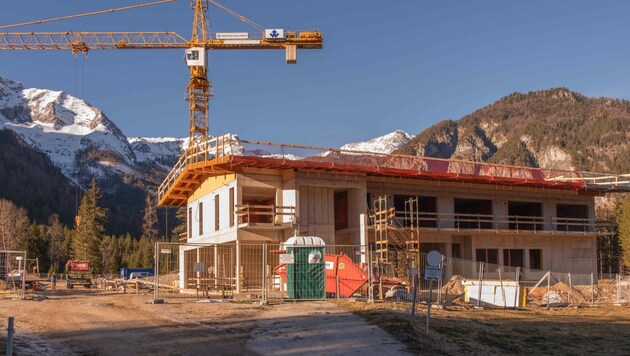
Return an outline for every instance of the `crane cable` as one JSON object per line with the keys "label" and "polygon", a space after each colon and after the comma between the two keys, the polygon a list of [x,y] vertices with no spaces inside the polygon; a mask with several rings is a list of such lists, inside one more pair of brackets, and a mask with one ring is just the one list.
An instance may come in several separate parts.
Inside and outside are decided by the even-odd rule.
{"label": "crane cable", "polygon": [[213,0],[207,0],[207,1],[220,9],[237,18],[243,22],[261,31],[265,31],[265,28],[258,24],[250,20],[244,16],[236,12]]}
{"label": "crane cable", "polygon": [[178,0],[161,0],[157,1],[123,7],[110,9],[78,14],[65,16],[54,18],[40,20],[36,20],[27,22],[20,23],[0,26],[0,29],[10,28],[29,25],[38,24],[62,20],[95,15],[120,11],[132,9],[154,5],[173,2]]}

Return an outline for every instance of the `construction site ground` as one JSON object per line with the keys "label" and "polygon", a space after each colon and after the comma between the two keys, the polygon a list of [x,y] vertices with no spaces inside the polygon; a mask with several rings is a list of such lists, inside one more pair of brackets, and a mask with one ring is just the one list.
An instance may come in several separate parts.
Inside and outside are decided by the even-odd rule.
{"label": "construction site ground", "polygon": [[534,306],[519,310],[489,309],[478,309],[468,305],[453,305],[444,310],[435,307],[431,309],[431,320],[428,336],[425,337],[426,305],[418,305],[416,313],[416,322],[412,324],[409,315],[411,309],[409,303],[397,303],[383,302],[369,303],[344,301],[337,303],[343,308],[362,316],[370,322],[379,326],[407,345],[410,352],[422,354],[473,354],[477,355],[510,354],[566,354],[577,355],[606,354],[617,355],[630,355],[630,306],[617,306],[611,305],[588,307],[543,308]]}
{"label": "construction site ground", "polygon": [[147,304],[153,297],[149,294],[117,294],[111,291],[77,288],[70,290],[62,289],[44,292],[47,298],[41,301],[0,299],[0,354],[5,350],[7,317],[14,316],[16,332],[15,347],[17,355],[47,354],[62,355],[264,355],[293,355],[312,354],[325,355],[358,354],[367,355],[404,354],[406,346],[379,328],[331,302],[290,302],[262,306],[258,303],[242,302],[198,302],[194,299],[167,299],[165,304]]}
{"label": "construction site ground", "polygon": [[322,355],[347,354],[381,355],[386,354],[507,354],[544,353],[590,354],[595,353],[630,354],[630,307],[608,306],[548,309],[535,307],[524,310],[477,309],[459,305],[443,310],[433,308],[431,330],[428,337],[424,335],[425,305],[418,306],[415,324],[409,321],[410,303],[369,303],[362,301],[291,302],[262,306],[257,303],[235,302],[215,302],[199,303],[192,299],[167,299],[163,305],[148,304],[151,294],[116,294],[110,291],[78,289],[70,290],[45,291],[46,299],[41,301],[0,299],[0,350],[4,350],[7,316],[14,316],[17,331],[16,350],[18,355],[35,354],[76,355],[137,355],[148,354],[171,355],[264,354],[287,355],[318,354]]}

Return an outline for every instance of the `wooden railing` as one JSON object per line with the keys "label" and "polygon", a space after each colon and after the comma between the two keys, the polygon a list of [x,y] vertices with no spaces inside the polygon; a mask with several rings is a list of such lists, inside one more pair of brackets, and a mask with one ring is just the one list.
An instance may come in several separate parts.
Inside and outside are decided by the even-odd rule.
{"label": "wooden railing", "polygon": [[205,142],[190,143],[190,145],[180,157],[178,161],[171,170],[158,189],[158,195],[160,201],[162,199],[176,180],[188,165],[207,161],[209,159],[220,158],[225,157],[233,152],[233,148],[234,136],[230,134],[225,135],[213,138]]}
{"label": "wooden railing", "polygon": [[[243,205],[236,205],[235,213],[237,218],[238,225],[256,226],[273,225],[291,225],[295,220],[295,206],[255,205],[245,204]],[[291,219],[284,219],[287,215]]]}

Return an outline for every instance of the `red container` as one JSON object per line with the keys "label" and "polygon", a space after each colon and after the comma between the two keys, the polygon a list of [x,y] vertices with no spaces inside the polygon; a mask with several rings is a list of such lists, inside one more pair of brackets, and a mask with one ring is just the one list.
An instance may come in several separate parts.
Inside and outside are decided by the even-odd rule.
{"label": "red container", "polygon": [[[350,297],[368,281],[368,277],[367,272],[363,270],[352,261],[347,255],[341,253],[337,255],[326,254],[326,293],[337,295],[337,276],[339,276],[339,296],[345,298]],[[281,264],[274,268],[275,273],[279,275],[283,283],[286,283],[286,264]]]}
{"label": "red container", "polygon": [[68,261],[67,266],[68,267],[66,267],[68,271],[89,271],[89,261],[81,260],[75,260],[73,261]]}

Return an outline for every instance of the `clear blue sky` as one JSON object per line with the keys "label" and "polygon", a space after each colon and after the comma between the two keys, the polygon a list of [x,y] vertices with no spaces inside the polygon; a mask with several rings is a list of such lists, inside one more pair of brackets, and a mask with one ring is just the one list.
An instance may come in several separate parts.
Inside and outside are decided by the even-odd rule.
{"label": "clear blue sky", "polygon": [[[211,100],[211,134],[238,133],[242,138],[337,147],[346,142],[362,140],[400,129],[414,134],[443,119],[456,119],[509,93],[563,86],[590,96],[630,97],[630,1],[539,0],[517,1],[412,1],[331,0],[309,1],[282,0],[262,1],[222,0],[223,4],[246,15],[265,26],[299,29],[316,27],[324,32],[324,49],[298,52],[298,65],[285,65],[283,51],[237,51],[211,52],[210,75],[216,96]],[[179,50],[131,51],[92,51],[86,61],[61,51],[0,52],[0,75],[22,82],[25,86],[61,90],[81,96],[104,111],[129,136],[187,136],[187,103],[183,100],[188,73]],[[189,38],[192,14],[187,0],[118,13],[14,29],[33,31],[175,31]],[[1,0],[0,5],[0,25],[139,3],[143,0],[88,1],[51,0]],[[210,8],[212,31],[241,31],[249,28],[216,8]]]}

